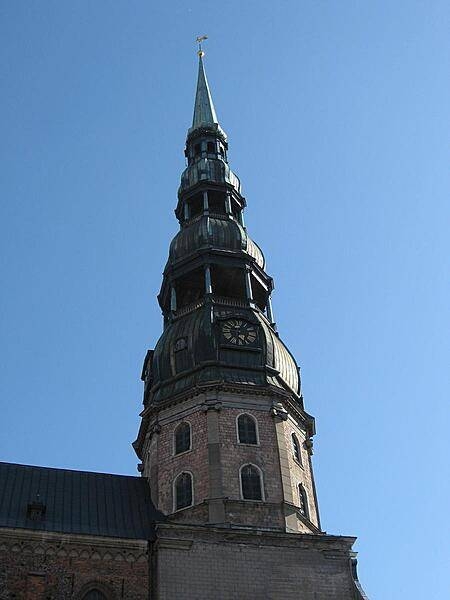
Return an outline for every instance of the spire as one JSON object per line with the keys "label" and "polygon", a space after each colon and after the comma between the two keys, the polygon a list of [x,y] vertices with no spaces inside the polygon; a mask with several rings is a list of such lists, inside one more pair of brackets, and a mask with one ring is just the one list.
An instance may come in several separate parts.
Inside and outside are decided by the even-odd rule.
{"label": "spire", "polygon": [[211,95],[204,67],[203,60],[204,53],[201,49],[198,53],[199,57],[199,65],[197,86],[194,110],[193,121],[191,130],[195,129],[203,125],[217,125],[218,121]]}

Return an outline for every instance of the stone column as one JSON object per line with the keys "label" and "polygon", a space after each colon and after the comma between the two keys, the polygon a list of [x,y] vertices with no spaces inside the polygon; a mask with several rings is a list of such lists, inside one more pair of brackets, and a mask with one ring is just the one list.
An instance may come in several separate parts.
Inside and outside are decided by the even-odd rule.
{"label": "stone column", "polygon": [[294,505],[294,501],[292,489],[291,472],[289,464],[288,449],[286,446],[285,427],[285,422],[288,418],[288,413],[280,403],[274,403],[272,409],[272,413],[274,420],[277,442],[283,498],[283,503],[285,526],[287,532],[298,531],[297,517]]}
{"label": "stone column", "polygon": [[177,300],[175,287],[172,284],[171,291],[171,311],[175,312],[177,309]]}
{"label": "stone column", "polygon": [[209,513],[208,518],[210,524],[221,524],[225,522],[225,508],[223,494],[222,470],[220,445],[219,418],[221,407],[220,402],[209,406],[206,413],[207,419],[208,451],[209,483],[209,496],[208,507]]}
{"label": "stone column", "polygon": [[228,215],[231,215],[232,213],[231,200],[230,193],[227,193],[225,201],[225,210]]}
{"label": "stone column", "polygon": [[254,301],[253,300],[253,296],[251,280],[251,274],[249,269],[247,268],[245,272],[245,280],[246,290],[247,300],[250,302]]}
{"label": "stone column", "polygon": [[210,266],[206,264],[205,269],[205,293],[208,294],[212,294],[212,288],[211,275]]}
{"label": "stone column", "polygon": [[271,296],[269,296],[267,302],[266,311],[267,309],[267,317],[269,321],[271,324],[274,323],[273,312],[272,307]]}
{"label": "stone column", "polygon": [[161,428],[158,423],[154,423],[149,429],[147,436],[146,453],[144,460],[144,476],[147,477],[150,485],[151,498],[155,506],[158,507],[159,503],[159,485],[158,487],[159,478],[158,467],[159,467],[157,458],[158,454],[158,439]]}

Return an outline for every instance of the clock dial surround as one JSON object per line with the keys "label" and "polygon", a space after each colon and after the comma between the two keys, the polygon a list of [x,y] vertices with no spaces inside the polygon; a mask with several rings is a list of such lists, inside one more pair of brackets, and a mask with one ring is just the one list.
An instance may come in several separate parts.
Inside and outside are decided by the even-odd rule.
{"label": "clock dial surround", "polygon": [[254,343],[257,338],[257,329],[255,325],[241,319],[229,319],[222,324],[222,334],[227,343],[237,346],[245,346]]}

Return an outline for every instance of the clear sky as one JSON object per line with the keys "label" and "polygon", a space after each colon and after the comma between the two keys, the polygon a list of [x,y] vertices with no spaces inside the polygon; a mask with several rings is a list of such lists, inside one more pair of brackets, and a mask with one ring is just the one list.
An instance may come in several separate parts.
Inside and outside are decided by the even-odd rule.
{"label": "clear sky", "polygon": [[262,247],[275,282],[274,309],[281,334],[301,364],[306,408],[318,419],[314,461],[323,526],[329,533],[358,535],[359,575],[371,600],[440,600],[449,594],[449,299],[449,105],[450,6],[447,0],[358,0],[200,1],[84,0],[0,1],[1,93],[0,259],[1,263],[0,451],[2,460],[42,465],[135,474],[137,460],[130,445],[137,432],[142,393],[140,373],[146,349],[153,348],[162,328],[156,298],[170,240],[178,229],[174,215],[186,131],[191,121],[197,68],[194,38],[208,33],[206,66],[219,118],[229,137],[231,167],[240,175],[248,205],[246,220],[250,234]]}

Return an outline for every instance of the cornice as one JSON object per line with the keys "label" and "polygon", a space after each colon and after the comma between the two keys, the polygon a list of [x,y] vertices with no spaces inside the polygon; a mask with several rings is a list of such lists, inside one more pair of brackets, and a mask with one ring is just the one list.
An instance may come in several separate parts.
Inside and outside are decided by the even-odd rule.
{"label": "cornice", "polygon": [[[236,384],[216,383],[195,386],[157,404],[149,404],[140,414],[142,420],[137,439],[133,442],[133,446],[139,458],[141,457],[140,453],[151,423],[158,424],[158,414],[163,411],[184,403],[197,397],[203,396],[198,402],[198,411],[208,404],[206,397],[212,394],[216,396],[220,393],[229,393],[235,396],[245,396],[264,397],[273,402],[271,408],[274,418],[285,419],[285,415],[290,414],[307,432],[307,441],[312,451],[312,442],[311,438],[315,433],[314,418],[303,409],[302,397],[298,397],[274,386],[254,387]],[[229,403],[225,399],[220,400],[225,409]],[[281,408],[273,401],[277,400],[281,404]],[[149,433],[159,433],[156,429]]]}
{"label": "cornice", "polygon": [[[111,552],[111,549],[120,549],[120,553],[131,552],[135,560],[141,555],[147,553],[149,541],[124,538],[117,538],[91,535],[69,534],[63,533],[13,528],[0,528],[0,543],[7,546],[10,551],[19,551],[31,545],[32,550],[43,545],[47,546],[53,549],[55,553],[59,552],[67,546],[79,546],[83,548],[87,548],[91,554],[96,550],[102,549]],[[37,554],[42,553],[38,551]]]}
{"label": "cornice", "polygon": [[156,532],[157,536],[156,545],[160,544],[163,539],[179,540],[200,539],[214,543],[235,543],[254,544],[260,546],[294,547],[307,549],[314,548],[328,554],[327,558],[337,557],[348,558],[356,538],[352,536],[336,536],[325,534],[289,533],[258,527],[241,527],[237,526],[227,527],[216,527],[207,525],[177,524],[167,522],[156,525]]}

